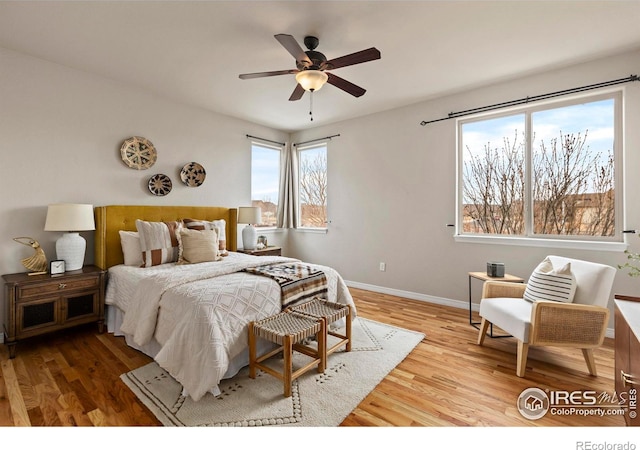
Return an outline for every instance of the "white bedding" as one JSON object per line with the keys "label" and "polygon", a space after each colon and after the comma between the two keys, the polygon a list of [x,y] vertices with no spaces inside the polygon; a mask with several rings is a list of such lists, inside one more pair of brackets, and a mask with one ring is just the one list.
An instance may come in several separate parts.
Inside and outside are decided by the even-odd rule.
{"label": "white bedding", "polygon": [[[120,265],[110,268],[106,296],[106,305],[112,305],[124,312],[124,319],[120,329],[140,348],[157,341],[160,349],[153,358],[180,383],[188,394],[196,401],[209,391],[216,393],[219,383],[227,372],[233,359],[245,351],[247,346],[247,323],[272,315],[281,310],[281,287],[274,281],[266,277],[239,272],[244,268],[277,262],[289,262],[298,260],[282,257],[259,257],[231,252],[222,261],[189,265],[166,264],[147,268]],[[329,301],[351,305],[355,316],[355,305],[344,281],[335,270],[325,266],[312,265],[326,272]]]}

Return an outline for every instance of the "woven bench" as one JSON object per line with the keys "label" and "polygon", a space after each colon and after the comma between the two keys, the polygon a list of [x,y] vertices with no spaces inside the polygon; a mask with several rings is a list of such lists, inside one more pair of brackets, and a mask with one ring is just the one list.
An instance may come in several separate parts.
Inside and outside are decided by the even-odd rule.
{"label": "woven bench", "polygon": [[[285,397],[291,397],[292,381],[316,366],[319,373],[324,372],[326,358],[324,322],[320,319],[314,318],[293,312],[283,312],[258,321],[250,322],[248,328],[250,378],[255,378],[257,368],[283,381]],[[256,344],[257,338],[263,338],[280,346],[262,355],[257,355]],[[292,358],[294,350],[311,357],[311,361],[294,371]],[[282,351],[283,355],[283,367],[281,372],[262,363],[268,359]],[[316,348],[304,345],[300,342],[315,335],[317,343]]]}
{"label": "woven bench", "polygon": [[[326,357],[334,352],[339,348],[346,344],[345,351],[351,351],[352,342],[351,341],[351,310],[350,306],[327,301],[317,297],[307,302],[292,306],[285,311],[290,312],[295,312],[306,316],[323,320],[324,324],[324,336],[326,351],[324,364],[326,368]],[[346,318],[345,334],[340,334],[330,329],[329,325],[342,318]],[[328,335],[338,338],[338,342],[329,347]]]}

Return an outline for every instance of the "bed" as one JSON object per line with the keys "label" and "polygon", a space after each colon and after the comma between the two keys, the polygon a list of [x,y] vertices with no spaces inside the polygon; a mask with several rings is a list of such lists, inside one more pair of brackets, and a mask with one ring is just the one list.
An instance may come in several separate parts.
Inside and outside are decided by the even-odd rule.
{"label": "bed", "polygon": [[[96,207],[95,264],[108,271],[106,297],[108,331],[124,337],[128,345],[150,356],[183,386],[183,393],[197,401],[209,392],[215,395],[219,393],[218,385],[222,379],[233,377],[240,369],[248,364],[247,326],[249,322],[273,315],[283,309],[281,285],[271,278],[250,272],[269,264],[303,264],[298,260],[280,256],[253,256],[237,252],[237,212],[235,208],[215,207],[112,205]],[[143,224],[189,223],[189,219],[204,223],[225,224],[223,229],[217,228],[217,234],[225,238],[226,248],[221,252],[227,256],[192,264],[156,261],[152,265],[143,252],[143,267],[131,261],[131,252],[125,257],[124,236],[136,234]],[[304,263],[309,269],[322,271],[326,277],[325,290],[329,301],[350,305],[355,319],[356,309],[346,284],[339,274],[330,267]]]}

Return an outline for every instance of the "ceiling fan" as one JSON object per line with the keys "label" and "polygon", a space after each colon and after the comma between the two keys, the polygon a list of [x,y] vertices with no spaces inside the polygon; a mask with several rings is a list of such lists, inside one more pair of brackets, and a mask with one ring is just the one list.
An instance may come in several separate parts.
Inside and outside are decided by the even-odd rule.
{"label": "ceiling fan", "polygon": [[304,39],[304,43],[308,50],[304,51],[292,35],[278,34],[274,38],[295,58],[297,69],[242,74],[238,75],[240,79],[249,79],[281,75],[295,74],[297,84],[289,99],[291,101],[299,100],[306,90],[312,92],[319,90],[326,82],[356,97],[364,95],[365,89],[329,72],[324,72],[348,66],[362,63],[382,58],[380,52],[374,47],[333,59],[329,60],[321,53],[315,50],[319,43],[319,38],[307,35]]}

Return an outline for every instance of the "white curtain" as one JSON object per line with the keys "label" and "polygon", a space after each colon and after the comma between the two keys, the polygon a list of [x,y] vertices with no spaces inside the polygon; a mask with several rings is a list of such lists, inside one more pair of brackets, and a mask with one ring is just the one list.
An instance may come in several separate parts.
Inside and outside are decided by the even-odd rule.
{"label": "white curtain", "polygon": [[277,215],[277,228],[296,228],[298,224],[298,156],[296,150],[291,143],[287,143],[281,153],[280,176],[280,184]]}

